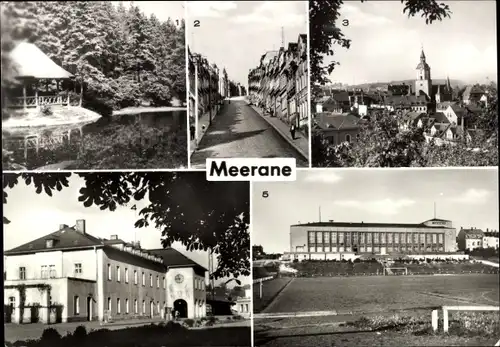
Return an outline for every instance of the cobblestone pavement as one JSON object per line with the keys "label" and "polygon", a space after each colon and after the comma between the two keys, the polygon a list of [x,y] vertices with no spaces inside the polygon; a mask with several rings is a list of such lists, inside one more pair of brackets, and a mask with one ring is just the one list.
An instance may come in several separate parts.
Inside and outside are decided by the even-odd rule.
{"label": "cobblestone pavement", "polygon": [[285,139],[254,110],[243,100],[232,100],[230,104],[225,105],[208,129],[200,143],[198,150],[191,157],[191,167],[195,169],[201,169],[205,168],[206,158],[274,158],[289,157],[296,158],[297,167],[307,167],[308,163]]}

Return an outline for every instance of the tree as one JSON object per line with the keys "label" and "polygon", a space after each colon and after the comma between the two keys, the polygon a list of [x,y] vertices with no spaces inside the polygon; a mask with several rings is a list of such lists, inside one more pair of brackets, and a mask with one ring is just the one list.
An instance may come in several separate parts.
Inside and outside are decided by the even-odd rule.
{"label": "tree", "polygon": [[[325,56],[335,56],[334,46],[337,45],[348,49],[351,44],[351,40],[347,39],[342,32],[341,28],[338,24],[339,12],[343,4],[343,0],[309,0],[310,46],[310,67],[311,73],[310,78],[312,90],[312,99],[314,99],[318,92],[318,85],[323,85],[329,81],[328,76],[340,62],[334,61],[325,66],[323,64]],[[400,0],[404,5],[403,13],[407,13],[410,18],[418,14],[425,18],[426,24],[431,24],[437,20],[441,21],[443,19],[450,16],[449,6],[445,4],[440,4],[435,0]]]}
{"label": "tree", "polygon": [[[249,211],[249,182],[217,182],[207,181],[204,173],[194,172],[113,172],[109,173],[78,173],[84,180],[84,186],[80,188],[78,200],[86,207],[97,206],[102,210],[115,211],[118,206],[126,206],[133,201],[148,199],[150,203],[139,212],[139,217],[134,226],[140,228],[152,225],[161,231],[161,240],[163,247],[168,247],[174,242],[179,241],[190,251],[196,250],[213,251],[217,258],[217,267],[211,277],[216,278],[247,276],[250,274]],[[48,173],[38,174],[30,173],[16,174],[3,174],[3,204],[7,203],[8,191],[22,182],[28,185],[33,185],[37,194],[44,193],[50,196],[68,186],[71,173]],[[4,215],[3,224],[10,222]]]}

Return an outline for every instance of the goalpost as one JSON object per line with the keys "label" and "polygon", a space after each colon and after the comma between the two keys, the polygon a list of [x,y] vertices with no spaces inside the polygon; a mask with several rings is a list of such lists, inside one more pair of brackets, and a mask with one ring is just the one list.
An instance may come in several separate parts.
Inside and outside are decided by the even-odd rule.
{"label": "goalpost", "polygon": [[399,271],[404,273],[404,275],[408,275],[408,269],[405,267],[385,267],[384,266],[383,271],[384,276],[391,275],[397,275]]}

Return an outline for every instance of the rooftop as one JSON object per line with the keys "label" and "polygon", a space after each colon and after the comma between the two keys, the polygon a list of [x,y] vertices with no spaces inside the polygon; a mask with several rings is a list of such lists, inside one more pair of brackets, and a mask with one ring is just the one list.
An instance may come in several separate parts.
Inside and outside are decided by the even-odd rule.
{"label": "rooftop", "polygon": [[54,79],[70,79],[73,75],[58,65],[41,50],[35,45],[25,41],[18,44],[11,53],[10,55],[13,62],[16,67],[16,77],[19,78]]}
{"label": "rooftop", "polygon": [[427,228],[431,229],[448,228],[445,226],[428,226],[423,223],[431,221],[436,221],[451,222],[447,220],[437,219],[431,219],[431,220],[421,223],[416,224],[412,223],[390,223],[352,222],[336,222],[332,221],[328,222],[314,222],[310,223],[300,224],[291,225],[291,227],[301,226],[318,227],[353,227],[376,228]]}

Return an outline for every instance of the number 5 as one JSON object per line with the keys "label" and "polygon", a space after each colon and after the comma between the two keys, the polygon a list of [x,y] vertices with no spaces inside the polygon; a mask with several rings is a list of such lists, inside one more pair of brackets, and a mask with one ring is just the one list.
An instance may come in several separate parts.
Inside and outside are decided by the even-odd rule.
{"label": "number 5", "polygon": [[267,191],[263,191],[262,194],[263,199],[264,198],[268,198],[269,196],[269,192]]}

